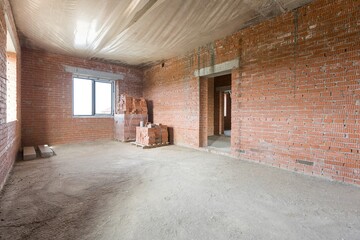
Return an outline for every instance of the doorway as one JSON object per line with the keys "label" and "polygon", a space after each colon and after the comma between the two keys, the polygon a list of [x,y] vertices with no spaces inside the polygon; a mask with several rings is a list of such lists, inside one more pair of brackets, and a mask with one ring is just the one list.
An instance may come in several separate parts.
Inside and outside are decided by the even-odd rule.
{"label": "doorway", "polygon": [[226,75],[219,76],[209,79],[208,80],[208,100],[207,98],[208,106],[207,117],[208,121],[207,138],[207,147],[214,150],[229,153],[231,152],[231,85],[231,73]]}

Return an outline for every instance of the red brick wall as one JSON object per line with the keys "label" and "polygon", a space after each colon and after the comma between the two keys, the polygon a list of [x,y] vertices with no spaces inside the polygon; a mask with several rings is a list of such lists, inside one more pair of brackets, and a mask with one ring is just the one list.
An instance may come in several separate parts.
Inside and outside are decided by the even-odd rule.
{"label": "red brick wall", "polygon": [[72,115],[72,74],[65,71],[63,65],[116,73],[125,73],[125,79],[117,82],[116,87],[118,93],[125,93],[139,97],[142,97],[142,82],[143,74],[141,70],[115,65],[113,65],[66,56],[27,49],[23,49],[22,54],[22,117],[23,121],[22,128],[22,141],[23,145],[53,144],[59,144],[102,139],[113,139],[113,118],[74,118]]}
{"label": "red brick wall", "polygon": [[146,71],[145,70],[144,91],[144,95],[148,101],[152,101],[152,109],[149,110],[153,112],[153,122],[165,124],[173,128],[174,140],[175,144],[186,146],[197,146],[199,143],[199,79],[192,75],[193,71],[194,59],[191,57],[187,59],[175,58],[165,62],[164,67],[160,64]]}
{"label": "red brick wall", "polygon": [[[309,5],[246,29],[197,49],[183,57],[175,58],[165,62],[164,68],[158,65],[146,70],[144,80],[144,96],[154,103],[154,120],[174,127],[175,143],[180,145],[201,146],[202,140],[198,133],[205,132],[200,115],[207,111],[199,108],[201,96],[206,95],[206,89],[199,84],[200,80],[194,74],[194,70],[239,58],[240,66],[232,71],[232,156],[247,159],[290,170],[328,177],[336,180],[360,184],[360,130],[359,126],[360,102],[360,1],[346,0],[318,0]],[[300,164],[306,160],[309,165]]]}
{"label": "red brick wall", "polygon": [[[200,104],[199,115],[201,116],[199,122],[199,141],[198,146],[202,147],[206,147],[208,144],[208,133],[207,129],[209,128],[208,123],[209,125],[209,111],[208,107],[209,103],[209,89],[208,85],[210,84],[207,78],[200,78],[200,87],[199,85],[200,91]],[[193,123],[194,125],[197,123]]]}
{"label": "red brick wall", "polygon": [[[21,54],[19,50],[19,43],[16,35],[16,31],[12,15],[9,4],[7,0],[0,1],[0,190],[1,190],[14,163],[20,146],[21,136],[21,131],[20,127],[21,123],[20,94],[20,60]],[[13,54],[6,54],[6,47],[7,31],[15,32],[14,44],[17,51],[17,55]],[[10,104],[7,104],[7,99],[9,94],[16,94],[15,101]],[[7,111],[17,112],[11,119],[7,119]],[[6,15],[9,21],[8,26],[5,20]],[[8,86],[11,86],[10,91],[12,92],[7,92]],[[16,70],[18,76],[14,76]]]}
{"label": "red brick wall", "polygon": [[214,113],[215,101],[214,96],[215,92],[214,83],[214,78],[208,78],[208,117],[208,136],[213,136],[214,134],[214,117],[215,117]]}

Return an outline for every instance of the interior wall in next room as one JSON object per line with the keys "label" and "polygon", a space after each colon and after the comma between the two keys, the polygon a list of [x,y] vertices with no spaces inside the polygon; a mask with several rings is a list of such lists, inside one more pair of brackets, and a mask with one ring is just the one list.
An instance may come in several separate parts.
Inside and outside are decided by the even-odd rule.
{"label": "interior wall in next room", "polygon": [[224,129],[226,130],[230,130],[231,128],[231,108],[230,104],[231,104],[228,100],[227,102],[227,115],[228,116],[224,117],[224,110],[223,106],[224,102],[223,97],[224,94],[220,91],[219,92],[219,88],[230,86],[231,86],[231,74],[229,74],[220,76],[214,78],[214,131],[216,135],[222,134],[224,133]]}
{"label": "interior wall in next room", "polygon": [[117,94],[125,93],[137,97],[142,97],[142,86],[143,72],[136,68],[127,67],[93,61],[36,50],[27,49],[23,49],[22,66],[22,117],[23,121],[22,128],[22,141],[23,145],[53,144],[60,144],[103,139],[113,139],[113,117],[72,117],[72,73],[66,72],[64,66],[69,66],[125,75],[124,79],[116,82],[116,89]]}
{"label": "interior wall in next room", "polygon": [[215,101],[214,97],[215,91],[214,78],[208,78],[204,81],[207,81],[208,90],[207,88],[208,96],[208,105],[207,118],[208,122],[207,126],[208,130],[208,136],[213,136],[214,134],[214,129],[215,113],[214,115]]}
{"label": "interior wall in next room", "polygon": [[226,107],[225,112],[226,110],[226,116],[224,116],[224,130],[231,130],[231,95],[228,93],[226,93],[224,98],[226,98]]}

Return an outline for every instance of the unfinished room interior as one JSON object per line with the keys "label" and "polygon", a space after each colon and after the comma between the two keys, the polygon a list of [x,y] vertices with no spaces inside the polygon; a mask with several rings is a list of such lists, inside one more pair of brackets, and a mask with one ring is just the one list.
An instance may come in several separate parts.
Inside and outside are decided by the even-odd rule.
{"label": "unfinished room interior", "polygon": [[360,239],[360,0],[62,0],[0,0],[0,239],[119,239],[123,240],[196,239],[320,239],[353,240]]}

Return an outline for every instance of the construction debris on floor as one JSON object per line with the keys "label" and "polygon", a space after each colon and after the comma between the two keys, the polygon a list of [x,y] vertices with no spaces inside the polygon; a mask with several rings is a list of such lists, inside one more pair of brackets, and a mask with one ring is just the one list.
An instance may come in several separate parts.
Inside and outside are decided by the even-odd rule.
{"label": "construction debris on floor", "polygon": [[46,158],[50,157],[54,155],[54,153],[51,148],[47,145],[39,145],[38,147],[40,154],[40,155],[42,158]]}
{"label": "construction debris on floor", "polygon": [[129,96],[125,94],[121,94],[116,109],[116,113],[114,116],[115,131],[114,136],[115,140],[126,142],[129,141],[134,141],[136,138],[136,127],[141,125],[147,123],[148,119],[148,114],[147,116],[148,111],[146,101],[144,98],[136,98]]}
{"label": "construction debris on floor", "polygon": [[23,150],[23,160],[31,160],[35,159],[37,155],[34,147],[32,146],[28,147],[24,147]]}
{"label": "construction debris on floor", "polygon": [[[23,150],[23,160],[32,160],[37,158],[37,154],[35,148],[32,146],[28,147],[24,147]],[[48,158],[53,156],[54,155],[54,151],[47,145],[38,145],[38,147],[39,155],[43,158]]]}
{"label": "construction debris on floor", "polygon": [[146,147],[152,147],[161,146],[169,144],[168,129],[166,125],[158,124],[159,125],[155,124],[148,123],[147,126],[143,127],[136,127],[136,140],[135,144],[139,146]]}

